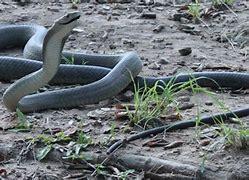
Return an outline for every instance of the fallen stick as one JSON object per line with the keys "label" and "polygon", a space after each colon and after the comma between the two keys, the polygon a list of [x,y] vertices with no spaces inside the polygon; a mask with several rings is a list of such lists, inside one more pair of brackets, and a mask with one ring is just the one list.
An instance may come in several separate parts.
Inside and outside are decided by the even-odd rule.
{"label": "fallen stick", "polygon": [[[177,161],[171,160],[167,160],[154,157],[144,156],[132,154],[118,153],[111,155],[84,152],[82,157],[85,157],[89,163],[94,164],[100,164],[105,161],[104,165],[107,166],[111,165],[112,166],[122,166],[128,169],[133,169],[138,171],[151,172],[158,175],[162,174],[169,173],[178,177],[182,176],[183,177],[187,177],[197,179],[206,179],[211,180],[216,179],[220,179],[224,178],[224,172],[219,172],[216,167],[208,166],[204,166],[203,173],[199,166],[183,163]],[[61,158],[62,160],[63,155],[58,155],[59,152],[51,151],[47,159],[54,161],[57,156],[57,160]]]}
{"label": "fallen stick", "polygon": [[[82,167],[89,168],[89,164],[99,164],[103,163],[103,165],[108,166],[120,167],[124,167],[127,169],[133,169],[138,171],[142,171],[152,173],[159,175],[168,174],[172,174],[172,177],[188,177],[194,179],[206,179],[210,180],[219,179],[224,179],[224,175],[225,175],[224,171],[219,171],[217,167],[209,166],[205,165],[202,172],[199,165],[194,165],[183,163],[177,161],[171,160],[167,160],[154,157],[146,156],[131,154],[127,154],[123,152],[119,153],[115,153],[111,155],[102,154],[87,152],[83,152],[84,160],[79,160],[73,161],[69,159],[65,158],[65,155],[66,154],[54,149],[51,150],[43,161],[47,161],[67,163],[71,164],[77,162],[83,165]],[[7,157],[10,152],[12,158],[17,158],[19,155],[18,151],[13,151],[13,149],[9,147],[5,146],[0,148],[2,152],[6,152],[2,154],[5,158],[7,160],[11,157]],[[34,160],[33,151],[28,153],[25,160],[30,159]]]}

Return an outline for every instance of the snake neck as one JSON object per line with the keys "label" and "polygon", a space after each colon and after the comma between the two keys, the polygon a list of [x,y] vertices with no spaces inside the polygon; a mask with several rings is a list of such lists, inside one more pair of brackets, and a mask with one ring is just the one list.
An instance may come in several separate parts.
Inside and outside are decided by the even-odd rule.
{"label": "snake neck", "polygon": [[66,38],[68,37],[68,32],[66,35],[58,32],[54,32],[53,28],[52,30],[49,30],[48,33],[44,39],[43,46],[42,54],[43,60],[43,64],[42,71],[44,75],[44,76],[43,80],[45,84],[45,80],[46,82],[46,83],[52,79],[58,70],[60,64],[61,58],[61,52],[65,43]]}
{"label": "snake neck", "polygon": [[23,96],[36,92],[39,88],[45,85],[53,78],[57,71],[59,67],[61,58],[61,52],[64,45],[65,41],[69,34],[76,24],[72,24],[69,26],[61,27],[54,24],[48,31],[44,39],[43,44],[43,50],[42,54],[43,58],[43,67],[39,70],[22,78],[18,80],[8,88],[5,92],[3,96],[3,101],[6,107],[11,111],[15,111],[17,107],[22,107],[23,105],[19,103],[19,102]]}

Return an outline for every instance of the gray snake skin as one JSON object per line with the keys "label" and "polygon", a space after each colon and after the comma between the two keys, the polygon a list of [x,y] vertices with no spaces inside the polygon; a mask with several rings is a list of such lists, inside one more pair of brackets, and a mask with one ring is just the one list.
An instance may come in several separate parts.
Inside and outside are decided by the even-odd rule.
{"label": "gray snake skin", "polygon": [[[0,49],[4,49],[10,47],[24,47],[24,58],[20,58],[3,56],[0,57],[0,81],[9,81],[19,79],[4,93],[3,100],[7,108],[11,111],[15,111],[17,107],[23,112],[34,112],[49,109],[68,108],[88,104],[96,103],[100,101],[114,96],[126,88],[131,82],[133,77],[135,81],[140,87],[147,86],[153,86],[158,80],[160,85],[166,84],[174,78],[174,83],[185,82],[192,78],[201,78],[196,81],[201,86],[216,88],[218,84],[221,87],[228,87],[234,89],[249,87],[249,74],[245,73],[229,72],[203,72],[181,75],[174,77],[169,76],[165,77],[143,77],[138,75],[142,68],[142,63],[136,52],[129,52],[118,55],[107,55],[61,52],[66,38],[76,25],[76,21],[79,17],[79,14],[74,12],[55,21],[55,24],[48,30],[42,26],[34,25],[6,25],[0,26]],[[81,86],[70,88],[39,93],[35,93],[39,87],[43,86],[48,83],[51,84],[81,84]],[[67,58],[74,58],[74,64],[61,64],[61,54]],[[61,21],[68,21],[68,23],[57,23]],[[43,75],[34,75],[38,72]],[[214,80],[217,84],[214,83],[210,79]],[[85,62],[84,66],[81,62]],[[33,84],[37,84],[34,88]]]}

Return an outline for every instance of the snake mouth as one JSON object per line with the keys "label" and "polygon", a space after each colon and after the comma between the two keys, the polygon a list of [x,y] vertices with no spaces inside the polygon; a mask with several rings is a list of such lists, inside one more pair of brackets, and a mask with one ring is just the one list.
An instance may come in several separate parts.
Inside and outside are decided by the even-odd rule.
{"label": "snake mouth", "polygon": [[77,16],[66,22],[61,23],[59,23],[64,25],[69,24],[74,21],[80,18],[80,15]]}
{"label": "snake mouth", "polygon": [[76,16],[78,17],[75,17],[69,21],[61,24],[64,24],[62,25],[68,24],[80,18],[80,15]]}

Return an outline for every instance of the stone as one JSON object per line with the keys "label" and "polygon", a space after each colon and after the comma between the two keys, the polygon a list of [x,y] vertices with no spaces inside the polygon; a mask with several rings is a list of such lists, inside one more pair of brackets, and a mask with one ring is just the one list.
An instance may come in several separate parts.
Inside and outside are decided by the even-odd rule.
{"label": "stone", "polygon": [[154,13],[142,13],[140,17],[146,19],[156,19],[156,14]]}
{"label": "stone", "polygon": [[181,56],[186,56],[192,53],[192,48],[190,47],[185,47],[187,48],[183,48],[178,50]]}
{"label": "stone", "polygon": [[165,58],[161,58],[159,61],[159,63],[165,65],[171,63]]}
{"label": "stone", "polygon": [[165,27],[164,25],[160,25],[156,26],[153,30],[153,32],[158,33],[162,31]]}

